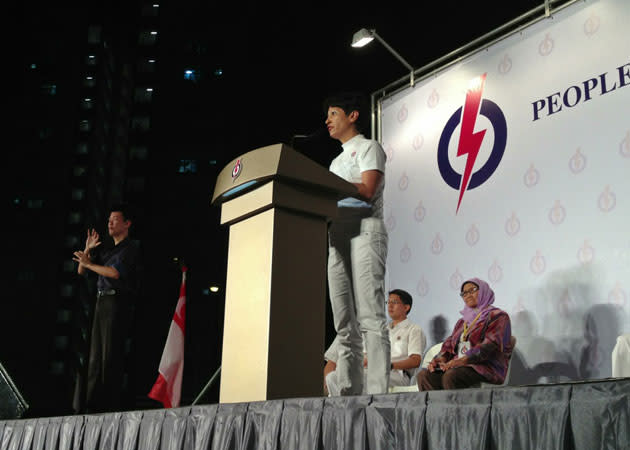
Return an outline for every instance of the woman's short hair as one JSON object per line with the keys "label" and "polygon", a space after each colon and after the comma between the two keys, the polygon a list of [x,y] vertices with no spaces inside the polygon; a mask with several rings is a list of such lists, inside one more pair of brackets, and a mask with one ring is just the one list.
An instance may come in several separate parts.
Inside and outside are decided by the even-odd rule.
{"label": "woman's short hair", "polygon": [[323,103],[323,110],[325,114],[330,107],[337,107],[342,109],[347,116],[353,111],[358,111],[359,117],[355,124],[357,131],[361,132],[366,129],[366,125],[368,124],[369,112],[369,106],[367,98],[364,93],[352,91],[348,92],[342,92],[331,95],[326,98]]}

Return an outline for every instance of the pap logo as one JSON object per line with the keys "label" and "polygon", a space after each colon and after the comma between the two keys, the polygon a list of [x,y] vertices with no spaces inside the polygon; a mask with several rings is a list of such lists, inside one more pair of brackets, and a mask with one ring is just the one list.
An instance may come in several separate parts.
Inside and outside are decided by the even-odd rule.
{"label": "pap logo", "polygon": [[242,170],[242,164],[241,159],[238,159],[235,164],[232,170],[232,173],[231,173],[233,181],[235,181],[238,177],[240,174]]}
{"label": "pap logo", "polygon": [[[507,126],[505,116],[499,107],[493,102],[487,99],[481,100],[486,77],[486,73],[472,80],[468,89],[464,106],[457,109],[448,120],[442,132],[439,142],[437,156],[440,173],[445,182],[454,189],[459,190],[459,197],[456,212],[457,213],[461,204],[465,191],[473,189],[487,181],[497,168],[501,160],[505,150],[507,138]],[[489,158],[481,168],[473,173],[473,169],[487,130],[475,131],[475,125],[479,114],[487,118],[493,127],[494,135],[494,143]],[[449,144],[451,137],[461,122],[461,125],[456,157],[467,156],[463,174],[457,173],[450,163],[448,155]]]}

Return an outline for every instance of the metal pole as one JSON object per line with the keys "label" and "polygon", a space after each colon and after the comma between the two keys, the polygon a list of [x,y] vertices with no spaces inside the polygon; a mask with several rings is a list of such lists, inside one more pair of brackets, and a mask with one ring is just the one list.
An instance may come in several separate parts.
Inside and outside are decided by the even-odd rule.
{"label": "metal pole", "polygon": [[410,86],[413,87],[414,85],[414,70],[412,66],[399,54],[388,44],[377,34],[375,30],[371,30],[373,36],[405,66],[410,72]]}
{"label": "metal pole", "polygon": [[375,97],[374,99],[375,94],[373,92],[370,96],[371,106],[371,139],[376,139],[375,128],[375,121],[376,117],[375,106]]}
{"label": "metal pole", "polygon": [[[413,71],[416,75],[420,75],[419,81],[423,80],[444,69],[454,64],[479,51],[478,44],[483,43],[486,48],[508,37],[521,31],[531,25],[547,18],[544,13],[537,17],[512,29],[516,25],[526,19],[545,10],[545,4],[541,4],[531,10],[459,48]],[[381,94],[382,98],[389,97],[405,89],[403,83],[409,78],[405,76],[375,91],[374,94]],[[549,14],[555,13],[583,0],[571,0],[566,3],[554,8]],[[506,30],[510,30],[509,31],[495,39],[487,41],[492,37]],[[559,0],[544,0],[549,2],[550,7]],[[433,70],[428,70],[434,67],[437,67]]]}
{"label": "metal pole", "polygon": [[215,372],[199,394],[192,403],[193,406],[197,404],[200,399],[205,395],[206,391],[210,388],[217,378],[221,370],[221,366],[219,366],[219,367]]}

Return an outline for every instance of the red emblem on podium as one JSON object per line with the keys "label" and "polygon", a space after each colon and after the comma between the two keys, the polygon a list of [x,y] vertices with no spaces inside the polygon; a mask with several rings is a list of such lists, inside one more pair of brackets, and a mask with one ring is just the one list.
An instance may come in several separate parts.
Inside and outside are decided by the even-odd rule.
{"label": "red emblem on podium", "polygon": [[239,176],[242,170],[242,164],[241,159],[238,159],[234,166],[232,170],[232,176],[233,182]]}

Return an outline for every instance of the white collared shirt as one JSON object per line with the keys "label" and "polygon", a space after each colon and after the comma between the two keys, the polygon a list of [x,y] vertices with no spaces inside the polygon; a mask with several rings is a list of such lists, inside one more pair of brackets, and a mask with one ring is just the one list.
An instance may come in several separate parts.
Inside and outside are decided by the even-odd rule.
{"label": "white collared shirt", "polygon": [[390,333],[391,353],[391,361],[393,362],[406,359],[413,354],[423,355],[426,347],[426,337],[421,327],[407,319],[405,319],[394,326],[392,321],[388,325]]}
{"label": "white collared shirt", "polygon": [[[377,170],[385,174],[386,155],[380,144],[376,141],[365,138],[362,134],[358,134],[343,144],[343,151],[331,162],[329,170],[340,177],[349,182],[356,183],[362,183],[361,173],[370,170]],[[340,206],[360,208],[372,208],[372,213],[371,217],[382,218],[384,180],[383,180],[372,198],[371,203],[367,203],[360,200],[351,198],[343,199],[339,202]]]}

